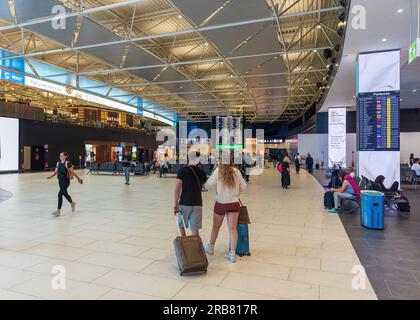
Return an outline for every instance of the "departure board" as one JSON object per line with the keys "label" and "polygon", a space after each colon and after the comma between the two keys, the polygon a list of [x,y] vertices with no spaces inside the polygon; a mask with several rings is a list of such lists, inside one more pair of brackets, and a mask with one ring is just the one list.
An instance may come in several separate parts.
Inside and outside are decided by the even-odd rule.
{"label": "departure board", "polygon": [[216,137],[215,149],[243,149],[243,129],[244,131],[243,119],[242,117],[226,116],[214,116],[212,120],[212,129],[217,129],[219,137]]}
{"label": "departure board", "polygon": [[358,123],[359,127],[358,146],[359,151],[400,151],[400,91],[391,91],[389,92],[363,93],[359,94],[357,103],[358,105]]}

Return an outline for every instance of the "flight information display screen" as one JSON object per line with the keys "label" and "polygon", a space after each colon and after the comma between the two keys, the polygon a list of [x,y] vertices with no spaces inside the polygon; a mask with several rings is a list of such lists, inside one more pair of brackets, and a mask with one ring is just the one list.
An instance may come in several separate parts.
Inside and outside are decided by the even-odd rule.
{"label": "flight information display screen", "polygon": [[218,135],[215,140],[215,149],[243,149],[243,135],[244,125],[242,117],[228,116],[214,116],[212,119],[212,129],[217,129]]}
{"label": "flight information display screen", "polygon": [[400,91],[390,91],[388,92],[360,93],[357,100],[358,108],[358,123],[359,127],[358,146],[359,151],[400,151]]}

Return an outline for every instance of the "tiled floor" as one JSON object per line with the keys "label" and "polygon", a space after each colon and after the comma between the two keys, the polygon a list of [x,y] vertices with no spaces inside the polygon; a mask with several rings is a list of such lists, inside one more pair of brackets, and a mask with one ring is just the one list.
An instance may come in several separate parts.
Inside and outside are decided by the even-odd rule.
{"label": "tiled floor", "polygon": [[[241,199],[248,207],[252,221],[250,231],[252,256],[243,258],[236,265],[229,264],[225,258],[228,235],[225,225],[216,244],[216,255],[210,258],[208,274],[179,277],[172,242],[177,234],[175,217],[171,214],[174,178],[132,177],[132,186],[124,186],[122,177],[108,176],[85,176],[85,184],[81,186],[74,183],[69,190],[77,203],[77,212],[72,214],[65,203],[62,217],[56,219],[50,215],[56,204],[57,181],[46,181],[46,173],[0,175],[0,186],[15,195],[10,199],[0,203],[0,299],[256,299],[377,299],[368,280],[365,291],[352,289],[352,267],[360,262],[339,218],[324,212],[321,201],[323,190],[315,179],[306,173],[292,176],[292,189],[283,191],[279,185],[280,179],[275,169],[269,169],[261,176],[252,177],[249,187]],[[210,231],[214,190],[204,194],[205,202],[203,240],[208,241]],[[53,266],[65,266],[66,290],[54,290],[52,284],[56,279],[52,271]]]}
{"label": "tiled floor", "polygon": [[[379,299],[420,299],[420,190],[414,191],[411,187],[403,184],[404,194],[409,198],[412,210],[409,218],[406,219],[391,211],[386,213],[385,218],[385,231],[364,229],[360,224],[360,216],[359,212],[352,214],[344,215],[340,215],[342,222],[356,252],[366,269],[366,272]],[[315,176],[322,184],[326,184],[325,173],[321,171],[315,171]]]}
{"label": "tiled floor", "polygon": [[9,192],[0,188],[0,203],[9,199],[12,197],[12,194]]}

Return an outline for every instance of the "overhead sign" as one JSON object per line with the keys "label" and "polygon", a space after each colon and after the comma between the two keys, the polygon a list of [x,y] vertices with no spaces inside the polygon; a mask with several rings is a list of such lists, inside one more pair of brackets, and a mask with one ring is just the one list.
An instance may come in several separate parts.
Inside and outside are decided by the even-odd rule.
{"label": "overhead sign", "polygon": [[410,45],[409,50],[409,58],[408,62],[409,64],[413,62],[416,58],[420,56],[420,38],[418,38]]}
{"label": "overhead sign", "polygon": [[142,115],[145,117],[147,117],[167,124],[173,126],[173,122],[167,119],[152,113],[145,110],[142,110]]}
{"label": "overhead sign", "polygon": [[1,79],[4,80],[16,83],[21,84],[23,85],[25,82],[25,76],[20,74],[8,71],[2,70],[0,70],[1,74]]}
{"label": "overhead sign", "polygon": [[336,165],[345,168],[346,166],[346,108],[328,108],[328,119],[329,123],[328,136],[328,165],[330,168]]}
{"label": "overhead sign", "polygon": [[[122,103],[99,96],[81,91],[73,88],[60,85],[31,77],[25,77],[25,85],[39,89],[48,91],[75,98],[98,104],[110,107],[119,110],[135,114],[139,114],[138,107],[133,106]],[[160,121],[169,125],[173,126],[173,122],[167,119],[154,114],[150,112],[143,111],[140,115]]]}
{"label": "overhead sign", "polygon": [[28,86],[39,89],[44,90],[63,95],[110,107],[119,110],[134,114],[141,115],[145,117],[160,121],[171,126],[174,126],[174,122],[162,117],[146,111],[143,112],[143,99],[138,97],[137,107],[122,103],[99,96],[78,90],[74,89],[73,87],[65,86],[42,80],[12,72],[0,70],[0,79]]}

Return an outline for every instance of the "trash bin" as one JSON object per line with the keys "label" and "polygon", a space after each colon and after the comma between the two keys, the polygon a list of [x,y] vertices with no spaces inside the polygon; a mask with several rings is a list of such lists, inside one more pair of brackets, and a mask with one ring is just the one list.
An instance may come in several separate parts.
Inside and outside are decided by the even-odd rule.
{"label": "trash bin", "polygon": [[365,191],[367,190],[361,192],[361,224],[365,227],[371,229],[384,229],[384,194],[380,192],[376,191]]}

